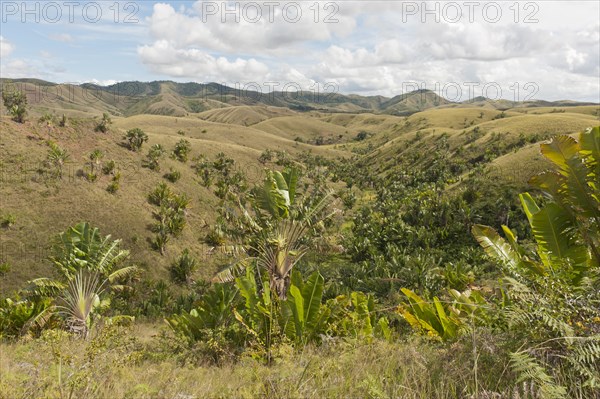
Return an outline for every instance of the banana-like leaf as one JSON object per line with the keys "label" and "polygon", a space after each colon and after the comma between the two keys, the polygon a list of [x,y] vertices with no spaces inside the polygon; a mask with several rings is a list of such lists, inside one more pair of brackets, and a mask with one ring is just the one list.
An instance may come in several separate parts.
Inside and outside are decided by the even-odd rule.
{"label": "banana-like leaf", "polygon": [[127,266],[129,267],[124,267],[114,271],[108,276],[108,281],[111,283],[134,276],[140,272],[139,268],[135,266]]}
{"label": "banana-like leaf", "polygon": [[436,312],[437,312],[437,316],[441,324],[443,329],[443,333],[442,338],[445,339],[452,339],[456,337],[457,333],[457,329],[458,325],[454,322],[447,316],[444,308],[437,297],[434,297],[433,300]]}
{"label": "banana-like leaf", "polygon": [[580,148],[579,143],[571,137],[566,135],[562,135],[553,138],[551,142],[540,145],[541,151],[544,156],[558,166],[562,172],[568,170],[567,161],[577,154]]}
{"label": "banana-like leaf", "polygon": [[322,297],[324,285],[324,277],[316,270],[310,277],[302,289],[302,295],[304,299],[304,311],[306,322],[309,327],[314,328],[318,320],[318,316],[321,306]]}
{"label": "banana-like leaf", "polygon": [[580,134],[580,146],[582,151],[587,153],[593,156],[596,161],[600,161],[600,126],[596,126],[585,131]]}
{"label": "banana-like leaf", "polygon": [[531,224],[533,215],[539,212],[540,209],[534,200],[529,193],[520,194],[520,200],[524,211],[528,219]]}
{"label": "banana-like leaf", "polygon": [[299,177],[299,173],[297,168],[286,168],[282,173],[287,185],[288,189],[290,203],[294,204],[296,191],[297,182]]}
{"label": "banana-like leaf", "polygon": [[495,230],[488,226],[478,225],[474,225],[472,228],[472,233],[487,254],[492,257],[498,260],[505,265],[513,269],[517,269],[521,260],[519,254],[513,250],[509,244],[501,237],[498,234]]}
{"label": "banana-like leaf", "polygon": [[237,275],[243,271],[249,268],[252,262],[257,259],[253,257],[247,257],[239,260],[225,267],[216,273],[213,277],[211,281],[215,283],[224,283],[234,281]]}
{"label": "banana-like leaf", "polygon": [[525,252],[524,248],[519,245],[517,237],[513,231],[507,226],[506,225],[502,225],[502,229],[504,233],[504,234],[513,250],[518,253],[519,257],[521,257],[521,258],[525,256]]}
{"label": "banana-like leaf", "polygon": [[304,299],[300,290],[297,286],[293,285],[289,288],[288,297],[288,303],[290,307],[293,318],[294,334],[294,338],[302,340],[304,332],[306,326],[306,322],[304,310]]}
{"label": "banana-like leaf", "polygon": [[[412,326],[417,326],[441,338],[444,336],[444,329],[435,312],[434,308],[430,305],[422,298],[412,291],[406,288],[402,288],[401,290],[408,299],[412,312],[404,310],[403,315]],[[406,318],[406,313],[410,314],[410,318]]]}
{"label": "banana-like leaf", "polygon": [[550,194],[555,198],[559,197],[560,193],[564,186],[564,176],[557,172],[553,171],[546,171],[533,176],[529,181],[529,184],[542,190]]}
{"label": "banana-like leaf", "polygon": [[550,203],[532,217],[531,226],[534,235],[538,244],[538,252],[542,260],[546,265],[555,269],[562,266],[568,258],[576,264],[582,264],[587,262],[588,257],[586,248],[584,246],[571,243],[567,233],[573,226],[570,218],[563,208],[554,203]]}
{"label": "banana-like leaf", "polygon": [[594,197],[595,192],[594,181],[598,181],[598,177],[589,174],[588,166],[581,161],[581,158],[576,157],[567,161],[568,171],[565,190],[570,203],[578,216],[586,217],[600,218],[600,201]]}

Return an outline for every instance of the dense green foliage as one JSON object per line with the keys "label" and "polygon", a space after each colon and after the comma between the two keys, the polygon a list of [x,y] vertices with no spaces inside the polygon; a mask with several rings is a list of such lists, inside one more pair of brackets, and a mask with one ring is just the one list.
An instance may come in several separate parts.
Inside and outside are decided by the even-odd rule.
{"label": "dense green foliage", "polygon": [[[122,323],[134,316],[149,321],[164,320],[167,327],[156,342],[164,352],[152,354],[194,363],[231,364],[249,357],[271,366],[285,357],[284,352],[302,353],[309,348],[336,348],[345,345],[385,345],[406,340],[409,335],[422,336],[428,348],[448,354],[450,363],[461,357],[466,373],[447,397],[507,397],[521,391],[540,398],[594,397],[600,388],[600,127],[581,133],[578,139],[561,135],[539,147],[554,168],[531,178],[529,188],[494,184],[479,161],[469,155],[451,156],[443,136],[434,149],[399,161],[394,171],[370,164],[363,158],[328,160],[307,153],[297,159],[282,151],[264,151],[258,160],[267,167],[263,179],[252,185],[235,160],[222,153],[210,158],[202,153],[192,158],[190,142],[180,139],[171,156],[184,164],[164,175],[178,190],[161,181],[145,199],[155,221],[147,228],[154,236],[147,241],[170,262],[164,271],[175,284],[137,278],[140,268],[126,264],[129,252],[86,222],[67,229],[56,238],[53,255],[47,260],[55,267],[56,276],[35,279],[15,296],[0,300],[0,336],[6,339],[49,334],[47,330],[67,330],[93,342],[107,326]],[[203,253],[192,246],[178,253],[166,252],[169,241],[180,236],[187,224],[190,197],[176,183],[189,171],[217,205],[215,218],[196,236],[212,247]],[[102,165],[103,151],[89,153],[89,175],[113,175],[108,191],[116,194],[120,177],[115,163]],[[68,153],[51,142],[47,164],[59,178]],[[157,172],[166,149],[155,143],[140,163]],[[206,262],[198,255],[216,258],[220,268],[210,283],[197,277]],[[126,136],[129,148],[137,153],[149,137],[139,129],[131,129]],[[372,140],[367,133],[356,138],[356,145]]]}

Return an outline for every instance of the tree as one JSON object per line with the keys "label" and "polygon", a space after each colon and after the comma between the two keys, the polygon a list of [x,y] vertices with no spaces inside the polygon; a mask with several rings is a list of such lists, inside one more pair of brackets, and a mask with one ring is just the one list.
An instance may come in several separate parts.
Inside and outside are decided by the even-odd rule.
{"label": "tree", "polygon": [[11,86],[5,88],[2,93],[2,97],[4,105],[12,117],[13,120],[19,123],[24,123],[27,113],[26,107],[27,105],[27,98],[25,94],[11,85]]}
{"label": "tree", "polygon": [[135,152],[139,151],[142,147],[143,143],[148,141],[148,136],[144,131],[139,128],[135,128],[130,130],[125,134],[124,139],[128,141],[128,145],[130,149]]}
{"label": "tree", "polygon": [[121,240],[111,240],[111,235],[101,236],[99,230],[85,221],[69,228],[57,236],[52,248],[55,255],[49,257],[58,275],[57,279],[47,278],[40,278],[29,281],[29,286],[25,292],[28,298],[35,304],[50,300],[53,304],[36,317],[35,323],[40,325],[56,314],[65,316],[69,328],[86,336],[90,326],[92,313],[98,310],[100,306],[108,304],[108,297],[101,301],[100,296],[111,291],[119,293],[127,289],[126,280],[136,274],[140,270],[135,266],[121,266],[129,255],[129,251],[120,248]]}
{"label": "tree", "polygon": [[55,168],[55,175],[61,179],[63,175],[63,169],[64,165],[70,157],[70,156],[66,150],[60,147],[54,142],[49,143],[50,148],[47,155],[47,162]]}
{"label": "tree", "polygon": [[96,126],[95,130],[100,132],[105,133],[109,130],[109,126],[112,124],[112,119],[111,119],[109,114],[105,112],[101,120],[97,126]]}
{"label": "tree", "polygon": [[214,280],[223,282],[234,280],[233,271],[237,268],[243,268],[253,264],[266,270],[269,276],[271,290],[282,300],[286,299],[292,269],[307,252],[310,231],[337,212],[328,212],[327,208],[331,203],[332,195],[328,192],[301,198],[296,192],[299,175],[296,168],[287,168],[282,172],[268,170],[262,186],[256,186],[252,193],[251,210],[242,207],[240,218],[244,219],[253,236],[247,244],[241,246],[240,250],[247,255],[238,260],[235,264],[224,269],[215,276]]}

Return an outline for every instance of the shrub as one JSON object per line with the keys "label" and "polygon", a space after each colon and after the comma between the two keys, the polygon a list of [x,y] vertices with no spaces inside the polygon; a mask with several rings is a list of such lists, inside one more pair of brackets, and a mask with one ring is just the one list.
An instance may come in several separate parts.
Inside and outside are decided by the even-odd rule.
{"label": "shrub", "polygon": [[184,284],[188,284],[192,283],[192,274],[196,271],[198,266],[195,258],[191,256],[188,249],[184,249],[183,251],[176,261],[172,263],[170,268],[170,272],[172,280],[178,283]]}
{"label": "shrub", "polygon": [[171,168],[169,173],[167,173],[163,176],[172,183],[176,183],[181,177],[181,172],[177,171],[172,168]]}
{"label": "shrub", "polygon": [[18,90],[11,85],[6,87],[5,87],[2,93],[2,97],[4,105],[12,117],[13,120],[19,123],[24,123],[27,113],[26,107],[27,105],[27,96],[22,91]]}
{"label": "shrub", "polygon": [[106,189],[108,193],[114,194],[119,190],[120,186],[119,182],[111,181],[113,182],[110,182]]}
{"label": "shrub", "polygon": [[55,115],[48,112],[46,112],[38,119],[38,123],[42,124],[46,123],[49,126],[55,123],[56,122],[56,118]]}
{"label": "shrub", "polygon": [[358,133],[355,138],[355,141],[362,141],[368,138],[368,133],[366,131],[362,131]]}
{"label": "shrub", "polygon": [[187,162],[189,153],[190,153],[191,149],[191,144],[188,140],[182,139],[176,144],[172,155],[174,159],[176,159],[181,162]]}
{"label": "shrub", "polygon": [[166,152],[163,146],[159,144],[154,144],[149,150],[145,160],[142,162],[142,166],[158,172],[160,168],[159,160]]}
{"label": "shrub", "polygon": [[108,132],[110,125],[113,123],[111,118],[109,114],[105,112],[104,114],[103,112],[103,116],[98,125],[96,126],[95,131],[99,131],[103,133],[104,133]]}
{"label": "shrub", "polygon": [[128,146],[131,151],[137,152],[142,148],[143,143],[148,141],[148,136],[144,131],[139,128],[134,128],[127,131],[123,138],[128,142]]}
{"label": "shrub", "polygon": [[12,214],[7,214],[2,218],[1,225],[1,226],[5,228],[9,228],[13,226],[16,222],[16,217]]}
{"label": "shrub", "polygon": [[104,164],[102,168],[102,171],[104,175],[108,175],[115,172],[116,167],[116,163],[114,160],[110,160]]}

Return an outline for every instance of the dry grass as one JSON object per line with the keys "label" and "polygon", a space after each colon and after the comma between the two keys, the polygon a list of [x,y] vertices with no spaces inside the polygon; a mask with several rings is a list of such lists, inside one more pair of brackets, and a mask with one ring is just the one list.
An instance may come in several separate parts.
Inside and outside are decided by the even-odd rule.
{"label": "dry grass", "polygon": [[289,108],[257,106],[237,106],[211,110],[200,113],[198,117],[204,120],[220,123],[250,126],[275,117],[290,116],[296,114],[295,112],[288,109]]}
{"label": "dry grass", "polygon": [[[359,344],[348,341],[317,347],[307,347],[299,352],[285,345],[277,347],[275,365],[267,366],[262,362],[245,355],[238,363],[219,366],[180,364],[173,355],[161,354],[160,344],[154,338],[145,344],[134,338],[140,334],[140,327],[135,327],[133,331],[117,331],[113,334],[105,333],[86,343],[55,332],[49,332],[41,339],[9,344],[0,344],[0,398],[66,398],[71,390],[77,399],[130,398],[339,398],[461,398],[473,391],[473,376],[468,345],[457,343],[451,348],[433,345],[415,338],[405,343],[390,343],[379,341],[368,344]],[[480,378],[480,391],[487,383],[493,388],[497,386],[498,374],[495,379]],[[502,363],[492,368],[501,370]]]}

